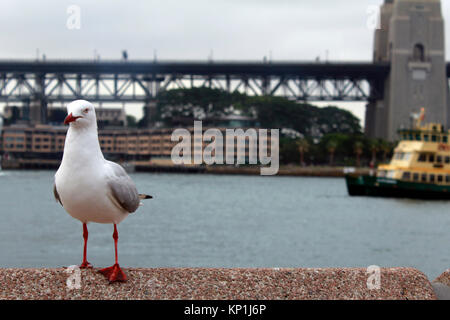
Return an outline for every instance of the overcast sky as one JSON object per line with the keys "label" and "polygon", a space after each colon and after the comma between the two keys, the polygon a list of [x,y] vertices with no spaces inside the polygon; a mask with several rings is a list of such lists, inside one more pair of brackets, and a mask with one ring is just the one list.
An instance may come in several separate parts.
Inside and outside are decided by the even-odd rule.
{"label": "overcast sky", "polygon": [[[122,50],[126,49],[130,59],[152,59],[156,51],[157,59],[177,59],[206,60],[211,54],[214,60],[262,60],[265,55],[273,60],[313,60],[319,55],[323,61],[328,53],[329,60],[372,60],[373,31],[367,25],[370,7],[382,4],[382,0],[191,0],[150,0],[42,1],[0,0],[0,44],[0,59],[19,58],[36,59],[37,49],[49,59],[92,58],[96,51],[103,60],[120,58]],[[80,7],[81,29],[68,29],[66,25],[69,15],[66,11],[71,4]],[[443,11],[446,21],[450,21],[450,1],[443,1]],[[361,117],[364,111],[360,104],[355,104],[349,108]],[[450,29],[446,23],[446,44],[450,43]],[[450,50],[447,50],[447,59],[450,60]]]}

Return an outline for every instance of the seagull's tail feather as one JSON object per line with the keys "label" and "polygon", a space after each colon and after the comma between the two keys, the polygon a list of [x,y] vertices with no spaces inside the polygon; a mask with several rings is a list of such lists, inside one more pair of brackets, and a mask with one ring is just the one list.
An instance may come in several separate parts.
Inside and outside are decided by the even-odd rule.
{"label": "seagull's tail feather", "polygon": [[139,194],[139,199],[143,200],[146,199],[151,199],[154,198],[150,195],[143,194]]}

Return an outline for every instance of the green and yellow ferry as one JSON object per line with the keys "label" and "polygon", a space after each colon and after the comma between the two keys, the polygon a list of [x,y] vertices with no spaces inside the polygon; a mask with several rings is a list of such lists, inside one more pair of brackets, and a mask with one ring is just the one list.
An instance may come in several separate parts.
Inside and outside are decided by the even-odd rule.
{"label": "green and yellow ferry", "polygon": [[445,132],[442,125],[432,123],[422,126],[419,121],[417,127],[399,131],[400,141],[396,147],[392,158],[389,164],[381,165],[369,175],[346,174],[346,180],[348,192],[351,196],[369,196],[392,197],[427,199],[450,199],[450,145],[449,140],[450,130]]}

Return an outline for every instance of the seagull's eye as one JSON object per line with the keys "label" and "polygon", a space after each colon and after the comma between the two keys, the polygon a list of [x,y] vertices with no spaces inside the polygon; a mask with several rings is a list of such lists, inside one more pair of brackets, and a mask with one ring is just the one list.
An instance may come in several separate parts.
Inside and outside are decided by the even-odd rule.
{"label": "seagull's eye", "polygon": [[89,111],[89,109],[87,108],[83,110],[83,113],[87,114]]}

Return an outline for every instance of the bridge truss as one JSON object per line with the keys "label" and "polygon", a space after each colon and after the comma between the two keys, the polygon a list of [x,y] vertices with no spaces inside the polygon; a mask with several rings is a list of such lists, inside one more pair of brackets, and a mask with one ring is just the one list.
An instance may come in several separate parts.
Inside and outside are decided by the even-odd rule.
{"label": "bridge truss", "polygon": [[93,61],[0,61],[0,102],[17,103],[39,100],[46,103],[65,102],[77,99],[83,99],[99,102],[146,102],[154,100],[160,92],[175,88],[207,87],[221,89],[231,93],[238,92],[261,96],[265,95],[280,96],[299,101],[365,101],[382,97],[382,84],[389,71],[389,64],[355,63],[310,63],[288,62],[266,63],[244,62],[171,62]]}

